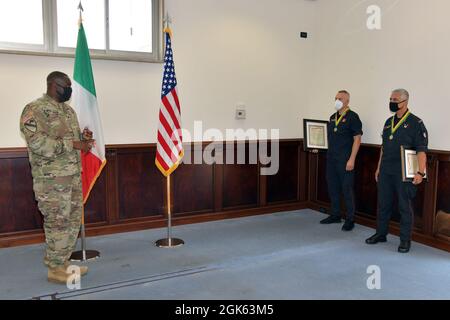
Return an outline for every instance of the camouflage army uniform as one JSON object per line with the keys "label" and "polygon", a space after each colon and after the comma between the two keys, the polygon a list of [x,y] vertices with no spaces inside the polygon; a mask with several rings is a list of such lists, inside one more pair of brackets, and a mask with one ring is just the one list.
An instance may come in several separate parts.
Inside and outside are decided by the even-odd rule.
{"label": "camouflage army uniform", "polygon": [[44,93],[44,96],[28,104],[24,109],[20,121],[20,129],[26,139],[33,178],[35,195],[40,210],[44,217],[44,227],[47,246],[46,258],[51,268],[61,267],[70,256],[75,246],[81,223],[82,205],[81,162],[80,151],[73,149],[72,141],[81,139],[81,133],[76,114],[70,106],[64,103],[59,103]]}

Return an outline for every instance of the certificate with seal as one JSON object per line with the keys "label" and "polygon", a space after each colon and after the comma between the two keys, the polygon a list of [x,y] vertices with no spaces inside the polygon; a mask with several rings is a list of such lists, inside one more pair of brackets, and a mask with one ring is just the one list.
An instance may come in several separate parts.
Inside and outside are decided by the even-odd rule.
{"label": "certificate with seal", "polygon": [[[419,164],[417,154],[417,152],[412,148],[401,146],[401,155],[402,173],[402,177],[404,182],[411,181],[413,181],[414,177],[417,173],[419,170]],[[425,175],[424,180],[428,178],[425,171]]]}
{"label": "certificate with seal", "polygon": [[304,147],[305,151],[318,150],[328,150],[328,121],[316,120],[304,119]]}

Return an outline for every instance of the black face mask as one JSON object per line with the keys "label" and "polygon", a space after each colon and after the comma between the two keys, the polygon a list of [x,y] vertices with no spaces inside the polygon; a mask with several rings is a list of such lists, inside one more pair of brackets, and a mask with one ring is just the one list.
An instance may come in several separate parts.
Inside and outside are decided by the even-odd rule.
{"label": "black face mask", "polygon": [[66,102],[70,100],[72,93],[72,88],[70,87],[64,87],[60,86],[62,89],[63,87],[63,91],[61,94],[58,89],[57,95],[58,93],[59,102]]}
{"label": "black face mask", "polygon": [[400,110],[399,105],[404,102],[408,100],[405,100],[401,102],[390,102],[390,111],[394,113],[395,113]]}

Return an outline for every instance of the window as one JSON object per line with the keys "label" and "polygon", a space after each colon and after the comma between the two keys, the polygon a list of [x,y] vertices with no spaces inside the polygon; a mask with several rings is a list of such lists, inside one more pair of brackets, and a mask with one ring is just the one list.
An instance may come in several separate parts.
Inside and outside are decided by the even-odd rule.
{"label": "window", "polygon": [[[18,44],[44,46],[43,10],[41,1],[31,0],[12,0],[7,3],[2,3],[2,8],[0,11],[0,42],[4,43],[7,46],[14,46],[14,44]],[[29,10],[23,10],[23,8],[27,8]]]}
{"label": "window", "polygon": [[151,2],[144,0],[134,0],[130,1],[116,0],[110,0],[109,4],[110,14],[109,27],[110,25],[110,48],[113,50],[143,52],[151,53],[152,51],[151,41],[152,37],[151,31],[152,21],[152,11]]}
{"label": "window", "polygon": [[[83,12],[83,22],[92,58],[153,62],[162,62],[162,10],[163,0],[82,0]],[[0,52],[22,53],[63,56],[74,56],[78,30],[79,12],[78,7],[80,0],[3,0],[0,15]]]}
{"label": "window", "polygon": [[[84,9],[83,14],[83,22],[90,49],[102,50],[106,50],[106,41],[105,4],[105,0],[85,0],[82,4]],[[78,31],[79,11],[77,8],[79,4],[79,0],[57,0],[56,7],[57,11],[57,44],[58,48],[75,48],[76,46]]]}

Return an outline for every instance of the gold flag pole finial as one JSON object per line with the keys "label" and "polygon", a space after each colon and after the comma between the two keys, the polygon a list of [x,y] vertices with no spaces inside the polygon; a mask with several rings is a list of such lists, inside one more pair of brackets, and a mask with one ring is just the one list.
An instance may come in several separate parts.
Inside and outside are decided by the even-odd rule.
{"label": "gold flag pole finial", "polygon": [[84,11],[81,0],[80,1],[78,6],[79,14],[79,22],[78,20],[79,25],[81,25],[83,20],[82,17],[82,12]]}
{"label": "gold flag pole finial", "polygon": [[172,37],[171,30],[170,26],[172,22],[172,18],[170,16],[168,12],[167,11],[166,16],[164,20],[164,32],[168,32]]}

